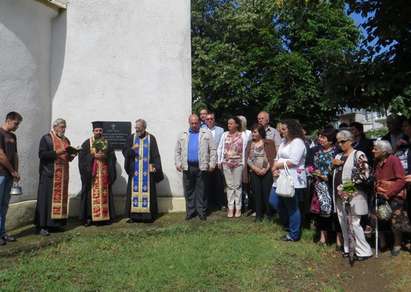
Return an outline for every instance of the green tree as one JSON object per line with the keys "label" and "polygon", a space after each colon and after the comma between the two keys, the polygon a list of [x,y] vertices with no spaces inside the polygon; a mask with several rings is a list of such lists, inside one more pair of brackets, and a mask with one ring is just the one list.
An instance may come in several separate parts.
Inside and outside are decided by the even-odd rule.
{"label": "green tree", "polygon": [[297,118],[309,128],[320,127],[332,120],[336,113],[345,106],[345,102],[352,93],[350,72],[354,72],[354,57],[359,33],[352,20],[345,14],[343,1],[291,1],[253,0],[192,0],[192,40],[193,96],[194,105],[203,104],[214,110],[219,118],[223,119],[232,114],[245,114],[249,120],[254,121],[256,114],[263,109],[269,111],[277,119],[288,117]]}
{"label": "green tree", "polygon": [[347,0],[351,12],[355,12],[362,15],[366,20],[362,26],[366,32],[366,36],[363,40],[361,54],[359,55],[357,84],[358,82],[362,90],[357,91],[357,98],[361,97],[362,102],[361,106],[390,108],[395,111],[400,111],[404,113],[411,107],[411,84],[410,80],[411,76],[411,8],[410,1],[404,0],[381,0],[377,1],[373,0]]}

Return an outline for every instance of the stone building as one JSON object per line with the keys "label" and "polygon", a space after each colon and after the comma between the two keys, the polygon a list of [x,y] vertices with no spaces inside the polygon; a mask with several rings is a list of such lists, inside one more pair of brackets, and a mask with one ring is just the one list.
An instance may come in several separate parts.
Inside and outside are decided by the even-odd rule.
{"label": "stone building", "polygon": [[[178,132],[187,126],[187,117],[191,109],[190,0],[183,0],[0,0],[0,119],[4,119],[7,112],[14,110],[22,114],[25,119],[17,132],[24,196],[13,199],[10,217],[31,220],[38,181],[38,144],[41,136],[49,131],[52,120],[59,117],[65,118],[68,123],[67,134],[73,145],[80,145],[91,133],[90,122],[94,120],[113,121],[133,121],[137,118],[145,118],[148,123],[148,131],[157,136],[166,178],[159,186],[159,203],[161,211],[183,210],[184,202],[180,176],[175,170],[173,162],[173,151]],[[70,212],[75,216],[76,197],[81,187],[76,159],[71,166],[70,194],[72,198]],[[124,171],[113,188],[119,203],[126,189],[126,177]],[[121,153],[117,152],[118,170],[122,169],[123,161]],[[10,228],[17,220],[8,220]]]}

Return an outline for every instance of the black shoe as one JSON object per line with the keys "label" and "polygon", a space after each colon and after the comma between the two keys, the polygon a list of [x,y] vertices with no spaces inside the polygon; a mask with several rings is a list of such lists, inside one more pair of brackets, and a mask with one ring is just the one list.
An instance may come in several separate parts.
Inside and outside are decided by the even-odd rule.
{"label": "black shoe", "polygon": [[207,219],[207,217],[205,216],[199,216],[199,219],[202,221],[206,221]]}
{"label": "black shoe", "polygon": [[44,236],[49,236],[50,234],[48,231],[48,230],[42,228],[39,232],[39,235]]}
{"label": "black shoe", "polygon": [[289,236],[288,234],[283,236],[280,238],[280,240],[288,242],[294,242],[298,240],[295,240],[290,237]]}
{"label": "black shoe", "polygon": [[370,256],[364,256],[366,257],[359,256],[355,256],[355,260],[358,261],[364,261],[370,258],[372,257]]}
{"label": "black shoe", "polygon": [[0,246],[6,245],[7,243],[7,241],[3,240],[5,239],[0,238]]}
{"label": "black shoe", "polygon": [[16,240],[16,238],[12,236],[5,234],[7,235],[5,235],[1,238],[7,242],[15,242]]}
{"label": "black shoe", "polygon": [[88,221],[87,219],[84,225],[86,227],[88,227],[92,225],[92,220],[88,219]]}
{"label": "black shoe", "polygon": [[194,218],[196,216],[194,215],[189,215],[191,216],[187,215],[185,218],[186,221],[188,221]]}
{"label": "black shoe", "polygon": [[335,249],[338,253],[340,251],[343,252],[343,246],[341,245],[337,245],[336,243]]}

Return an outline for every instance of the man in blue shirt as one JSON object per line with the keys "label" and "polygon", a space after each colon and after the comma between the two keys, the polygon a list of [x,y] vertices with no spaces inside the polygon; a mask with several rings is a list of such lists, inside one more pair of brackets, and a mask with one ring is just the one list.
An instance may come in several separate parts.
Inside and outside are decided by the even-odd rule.
{"label": "man in blue shirt", "polygon": [[198,115],[192,114],[189,118],[190,128],[182,133],[178,138],[175,150],[175,164],[176,168],[179,172],[183,171],[183,180],[184,194],[186,201],[186,220],[189,220],[198,215],[201,220],[206,220],[207,212],[207,202],[205,194],[205,185],[208,172],[214,171],[216,164],[217,157],[216,152],[216,148],[211,133],[208,129],[200,128],[200,121]]}

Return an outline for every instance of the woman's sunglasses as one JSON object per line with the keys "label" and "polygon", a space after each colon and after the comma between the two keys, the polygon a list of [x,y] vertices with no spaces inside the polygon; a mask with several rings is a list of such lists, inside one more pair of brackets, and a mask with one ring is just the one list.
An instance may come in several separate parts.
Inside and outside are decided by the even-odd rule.
{"label": "woman's sunglasses", "polygon": [[349,140],[340,140],[342,141],[337,141],[338,144],[343,144],[347,142]]}

